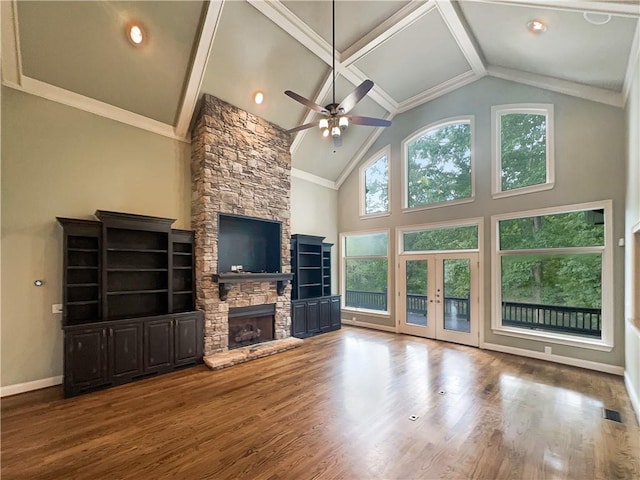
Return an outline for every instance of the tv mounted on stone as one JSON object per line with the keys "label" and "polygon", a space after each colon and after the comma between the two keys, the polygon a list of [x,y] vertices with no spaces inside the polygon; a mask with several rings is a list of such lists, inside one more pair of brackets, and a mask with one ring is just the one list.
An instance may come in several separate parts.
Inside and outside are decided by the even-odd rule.
{"label": "tv mounted on stone", "polygon": [[281,222],[237,215],[218,214],[218,273],[232,272],[232,266],[242,265],[242,272],[261,273],[277,273],[281,271]]}

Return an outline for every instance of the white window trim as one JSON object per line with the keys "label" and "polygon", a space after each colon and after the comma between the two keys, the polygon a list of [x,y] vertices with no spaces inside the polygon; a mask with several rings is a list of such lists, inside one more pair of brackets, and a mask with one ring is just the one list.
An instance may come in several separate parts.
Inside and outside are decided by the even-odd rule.
{"label": "white window trim", "polygon": [[[340,267],[339,276],[341,299],[341,310],[348,312],[360,313],[383,318],[390,318],[390,306],[392,298],[390,294],[391,272],[390,244],[391,238],[391,234],[390,229],[375,229],[372,230],[341,232],[339,236]],[[387,264],[387,311],[348,307],[345,305],[346,299],[346,286],[345,269],[346,265],[345,246],[346,237],[358,235],[376,234],[379,233],[387,233],[387,250],[386,254]],[[370,255],[368,256],[356,256],[347,258],[364,259],[376,259],[385,258],[381,255]]]}
{"label": "white window trim", "polygon": [[[484,223],[484,217],[477,217],[458,220],[453,220],[416,225],[400,227],[396,229],[397,239],[396,238],[397,248],[397,255],[418,255],[444,253],[476,253],[481,252],[481,244],[483,237],[482,231]],[[450,228],[474,226],[478,227],[478,248],[474,249],[444,250],[414,251],[404,251],[404,233],[417,232],[427,230],[433,230]]]}
{"label": "white window trim", "polygon": [[[361,219],[376,218],[378,217],[389,216],[391,212],[391,149],[389,144],[375,153],[363,164],[359,167],[359,213]],[[366,171],[370,166],[379,160],[385,155],[387,159],[387,196],[388,194],[387,210],[383,212],[370,213],[366,213],[366,197],[365,193],[366,187],[366,181],[365,177]]]}
{"label": "white window trim", "polygon": [[[555,184],[554,135],[554,104],[545,104],[525,103],[523,104],[512,104],[492,106],[491,111],[491,119],[492,131],[491,138],[492,166],[492,195],[494,199],[526,194],[541,191],[552,189]],[[503,114],[544,114],[546,118],[546,179],[545,183],[502,191],[501,135],[501,124],[500,119]]]}
{"label": "white window trim", "polygon": [[[600,201],[495,215],[491,216],[491,244],[492,250],[491,257],[492,313],[491,328],[495,334],[603,351],[611,351],[614,346],[614,304],[613,297],[614,293],[613,278],[613,205],[611,200]],[[602,252],[602,303],[601,307],[602,317],[601,331],[602,339],[589,339],[566,334],[521,329],[513,327],[506,327],[502,325],[501,265],[500,258],[506,254],[499,251],[499,232],[497,227],[499,221],[527,217],[573,212],[596,209],[605,209],[605,247],[586,247],[554,248],[544,249],[549,253]],[[507,251],[511,254],[522,254],[538,250],[529,250]]]}
{"label": "white window trim", "polygon": [[[402,212],[406,213],[473,202],[475,202],[475,116],[471,115],[450,117],[427,125],[413,132],[401,142],[402,160],[401,164],[402,172]],[[469,123],[471,128],[470,159],[471,196],[465,198],[411,207],[408,206],[408,158],[407,152],[408,144],[432,130],[454,124]]]}

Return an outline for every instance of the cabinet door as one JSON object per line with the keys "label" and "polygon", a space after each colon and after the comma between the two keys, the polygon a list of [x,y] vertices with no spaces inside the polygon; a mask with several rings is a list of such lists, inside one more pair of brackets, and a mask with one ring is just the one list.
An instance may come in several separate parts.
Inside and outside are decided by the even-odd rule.
{"label": "cabinet door", "polygon": [[292,302],[292,336],[301,338],[307,335],[306,320],[306,302],[296,303]]}
{"label": "cabinet door", "polygon": [[176,318],[174,323],[175,327],[174,334],[175,350],[175,365],[181,365],[196,362],[202,355],[202,344],[203,338],[202,323],[199,316],[190,316],[188,317]]}
{"label": "cabinet door", "polygon": [[116,380],[128,379],[138,374],[142,373],[142,344],[141,323],[122,324],[109,327],[109,374],[111,379]]}
{"label": "cabinet door", "polygon": [[323,298],[319,300],[319,328],[321,332],[327,332],[330,328],[330,298]]}
{"label": "cabinet door", "polygon": [[331,314],[330,318],[331,324],[331,329],[339,329],[341,326],[341,296],[332,296],[331,299]]}
{"label": "cabinet door", "polygon": [[79,390],[102,385],[107,383],[106,352],[106,331],[102,328],[94,328],[65,332],[65,395],[79,393]]}
{"label": "cabinet door", "polygon": [[144,321],[144,371],[149,372],[160,371],[168,369],[172,367],[174,354],[173,347],[173,332],[174,330],[172,318],[163,318],[161,319]]}
{"label": "cabinet door", "polygon": [[314,334],[320,332],[320,305],[318,300],[307,300],[307,330],[309,334]]}

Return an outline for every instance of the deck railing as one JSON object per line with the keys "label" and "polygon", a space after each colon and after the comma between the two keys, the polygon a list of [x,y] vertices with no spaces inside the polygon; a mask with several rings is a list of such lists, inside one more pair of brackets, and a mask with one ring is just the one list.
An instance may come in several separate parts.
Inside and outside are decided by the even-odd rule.
{"label": "deck railing", "polygon": [[[601,338],[601,309],[559,306],[516,302],[502,302],[502,325],[562,332]],[[387,292],[372,292],[347,290],[345,301],[348,307],[387,311]],[[456,314],[458,318],[469,318],[469,302],[467,298],[455,297],[444,297],[445,314]],[[407,313],[426,314],[428,300],[426,295],[407,294]]]}

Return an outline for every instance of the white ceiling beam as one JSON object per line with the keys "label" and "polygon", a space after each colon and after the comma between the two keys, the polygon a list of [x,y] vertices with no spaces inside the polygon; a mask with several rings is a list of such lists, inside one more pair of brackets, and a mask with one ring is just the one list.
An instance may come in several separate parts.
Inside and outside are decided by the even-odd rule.
{"label": "white ceiling beam", "polygon": [[[368,92],[367,96],[377,103],[382,108],[391,113],[395,113],[398,108],[398,103],[384,90],[380,86],[374,85],[373,89]],[[339,73],[355,86],[359,85],[368,78],[366,75],[353,64],[347,67],[346,67],[341,64],[336,66]]]}
{"label": "white ceiling beam", "polygon": [[185,137],[188,133],[191,121],[193,117],[198,100],[199,94],[206,72],[208,61],[223,8],[224,0],[212,1],[206,3],[206,12],[203,20],[196,50],[182,100],[180,109],[177,118],[175,130],[178,136]]}
{"label": "white ceiling beam", "polygon": [[521,71],[492,65],[487,67],[488,74],[492,76],[556,92],[618,107],[624,107],[624,102],[622,94],[613,91],[546,76]]}
{"label": "white ceiling beam", "polygon": [[6,86],[19,87],[22,75],[22,69],[19,42],[17,11],[17,4],[15,0],[10,1],[0,1],[1,17],[0,32],[1,30],[2,66],[2,81]]}
{"label": "white ceiling beam", "polygon": [[425,3],[411,2],[401,9],[346,50],[341,56],[341,63],[347,66],[352,64],[370,52],[378,46],[415,22],[431,11],[435,6],[434,0],[430,0]]}
{"label": "white ceiling beam", "polygon": [[487,73],[485,63],[482,57],[481,51],[474,38],[461,18],[460,14],[449,0],[436,0],[436,5],[440,14],[469,64],[474,72],[478,75],[483,76]]}
{"label": "white ceiling beam", "polygon": [[24,92],[97,115],[158,134],[190,144],[189,138],[177,135],[173,126],[151,119],[147,117],[76,93],[26,76],[22,76],[20,90]]}
{"label": "white ceiling beam", "polygon": [[621,2],[586,0],[465,0],[470,1],[526,7],[531,7],[569,11],[606,13],[616,15],[634,17],[640,17],[640,2],[636,0]]}
{"label": "white ceiling beam", "polygon": [[246,0],[255,8],[299,42],[327,64],[331,66],[333,58],[331,45],[295,15],[280,2],[276,0]]}

